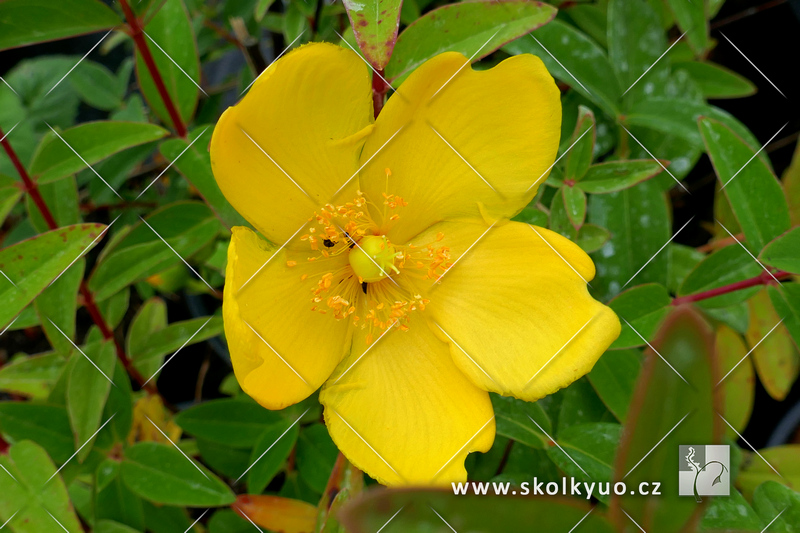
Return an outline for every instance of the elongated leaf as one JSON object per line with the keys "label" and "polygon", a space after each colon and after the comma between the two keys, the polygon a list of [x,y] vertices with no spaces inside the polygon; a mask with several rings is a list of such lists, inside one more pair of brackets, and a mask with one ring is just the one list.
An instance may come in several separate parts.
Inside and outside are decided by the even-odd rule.
{"label": "elongated leaf", "polygon": [[757,487],[766,481],[774,481],[791,487],[795,489],[800,487],[800,444],[792,444],[767,448],[759,451],[761,457],[752,453],[747,456],[736,480],[736,484],[746,498],[752,498]]}
{"label": "elongated leaf", "polygon": [[[592,423],[572,426],[559,432],[558,442],[561,447],[552,446],[547,449],[548,455],[559,467],[563,471],[571,476],[586,482],[596,482],[611,481],[614,457],[619,444],[622,428],[621,424],[611,423]],[[603,496],[596,493],[592,495],[603,501],[608,502],[608,496]],[[588,497],[586,489],[582,488],[581,496]]]}
{"label": "elongated leaf", "polygon": [[650,283],[631,288],[623,292],[612,300],[609,305],[622,320],[622,330],[620,335],[610,348],[614,349],[638,347],[645,345],[645,340],[650,341],[660,325],[669,312],[671,299],[665,287],[655,283]]}
{"label": "elongated leaf", "polygon": [[162,365],[164,357],[168,354],[173,353],[182,347],[197,343],[220,335],[223,330],[223,322],[221,317],[209,317],[207,318],[200,318],[174,323],[165,328],[150,332],[146,336],[130,335],[128,340],[129,350],[129,355],[136,367],[147,377],[153,376]]}
{"label": "elongated leaf", "polygon": [[0,174],[0,224],[2,224],[11,210],[23,194],[19,181],[7,176]]}
{"label": "elongated leaf", "polygon": [[62,407],[53,405],[35,404],[24,402],[6,402],[0,402],[0,430],[15,440],[21,440],[30,439],[41,445],[54,460],[59,463],[65,462],[74,452],[74,443],[66,410]]}
{"label": "elongated leaf", "polygon": [[668,4],[674,16],[678,26],[685,33],[687,41],[698,56],[703,54],[710,46],[709,39],[709,27],[708,18],[705,12],[705,2],[694,2],[691,0],[668,0]]}
{"label": "elongated leaf", "polygon": [[317,514],[317,508],[311,504],[298,500],[268,495],[257,495],[240,495],[233,507],[237,512],[245,514],[254,524],[266,528],[271,531],[278,531],[288,533],[301,533],[313,530],[316,522]]}
{"label": "elongated leaf", "polygon": [[104,227],[100,224],[82,224],[57,229],[37,236],[0,250],[0,270],[3,274],[0,284],[0,300],[3,304],[0,308],[0,328],[8,325],[21,310],[26,306],[74,261],[92,245]]}
{"label": "elongated leaf", "polygon": [[[220,227],[219,222],[207,206],[197,202],[179,202],[165,206],[150,214],[146,219],[149,226],[141,221],[132,230],[110,247],[106,248],[89,280],[89,287],[95,292],[97,300],[102,300],[116,293],[127,285],[145,278],[170,266],[181,262],[181,258],[186,259],[213,239]],[[165,240],[169,245],[165,244],[161,239]]]}
{"label": "elongated leaf", "polygon": [[644,368],[638,382],[615,465],[615,479],[624,479],[629,487],[644,481],[661,480],[661,496],[657,498],[630,495],[612,496],[611,511],[621,523],[629,519],[620,513],[623,508],[640,526],[649,532],[678,532],[703,509],[693,499],[678,496],[679,445],[690,443],[715,443],[722,437],[715,428],[720,428],[715,410],[718,406],[714,388],[719,378],[715,375],[714,346],[710,329],[697,312],[683,306],[675,310],[662,327],[653,345],[654,350],[648,349]]}
{"label": "elongated leaf", "polygon": [[760,257],[765,264],[783,270],[797,274],[800,274],[800,228],[795,228],[785,234],[778,237],[769,243],[761,252]]}
{"label": "elongated leaf", "polygon": [[647,0],[610,0],[608,6],[608,40],[609,58],[624,89],[629,92],[632,87],[636,87],[634,92],[639,94],[647,83],[658,75],[659,71],[666,68],[666,63],[657,63],[658,58],[667,50],[667,45],[658,15]]}
{"label": "elongated leaf", "polygon": [[175,421],[183,430],[193,435],[236,448],[250,448],[255,445],[268,426],[280,422],[282,415],[266,409],[253,402],[234,399],[224,399],[206,402],[192,407],[181,412],[176,416]]}
{"label": "elongated leaf", "polygon": [[274,476],[278,473],[294,447],[299,435],[299,425],[289,420],[285,420],[267,427],[259,438],[251,453],[248,464],[253,466],[247,474],[247,486],[250,493],[261,494]]}
{"label": "elongated leaf", "polygon": [[24,357],[14,360],[0,368],[0,391],[13,393],[39,400],[46,398],[51,388],[63,369],[65,364],[63,356],[56,353],[28,357]]}
{"label": "elongated leaf", "polygon": [[[188,122],[194,114],[199,95],[200,68],[196,43],[190,19],[182,0],[166,0],[146,26],[147,45],[164,82],[164,84],[184,123]],[[172,121],[150,73],[137,48],[136,57],[136,72],[141,90],[150,108],[165,124],[172,124]]]}
{"label": "elongated leaf", "polygon": [[[181,139],[171,139],[163,142],[160,146],[160,151],[162,155],[174,164],[174,168],[195,187],[208,205],[228,228],[235,226],[247,226],[248,224],[230,204],[220,190],[212,173],[209,153],[207,147],[209,145],[213,128],[209,128],[199,132],[200,138],[196,140],[198,133],[193,132],[188,141]],[[196,142],[189,147],[192,141]]]}
{"label": "elongated leaf", "polygon": [[[615,192],[629,188],[658,174],[663,170],[657,161],[649,160],[629,160],[627,161],[615,161],[592,165],[580,182],[581,189],[588,193],[601,194]],[[661,164],[667,166],[668,162],[663,160]]]}
{"label": "elongated leaf", "polygon": [[616,416],[619,421],[624,422],[634,390],[635,384],[641,368],[641,354],[636,350],[609,350],[601,357],[587,376],[598,395],[609,410]]}
{"label": "elongated leaf", "polygon": [[784,283],[777,287],[768,286],[769,296],[776,311],[783,318],[783,322],[793,339],[795,346],[800,350],[800,285],[793,283]]}
{"label": "elongated leaf", "polygon": [[145,499],[154,503],[198,507],[207,507],[227,505],[235,501],[235,496],[227,485],[205,468],[188,459],[170,444],[163,444],[151,442],[143,442],[127,448],[120,472],[125,483],[134,493]]}
{"label": "elongated leaf", "polygon": [[757,487],[753,495],[753,506],[764,523],[770,524],[769,530],[792,532],[800,522],[800,493],[786,486],[774,481],[768,481]]}
{"label": "elongated leaf", "polygon": [[36,533],[43,533],[61,530],[70,533],[81,533],[83,530],[73,509],[64,483],[60,476],[50,479],[56,472],[56,467],[44,449],[34,442],[22,440],[9,448],[8,455],[0,455],[0,464],[6,472],[0,472],[0,492],[3,496],[0,500],[0,520],[13,531]]}
{"label": "elongated leaf", "polygon": [[531,53],[541,58],[550,73],[559,80],[565,83],[600,107],[611,116],[616,116],[619,112],[619,100],[622,93],[619,82],[604,50],[585,34],[566,23],[559,20],[554,20],[532,33],[532,37],[521,38],[505,46],[503,50],[511,54]]}
{"label": "elongated leaf", "polygon": [[564,169],[564,179],[569,180],[578,181],[582,179],[592,162],[596,138],[596,125],[594,115],[591,110],[583,106],[579,106],[579,113],[577,123],[574,131],[569,141],[570,150],[567,154]]}
{"label": "elongated leaf", "polygon": [[144,529],[144,516],[142,500],[130,491],[123,482],[120,475],[121,466],[118,461],[107,459],[98,466],[95,475],[94,498],[94,509],[95,519],[99,522],[110,520],[130,526],[140,530]]}
{"label": "elongated leaf", "polygon": [[611,238],[610,232],[606,229],[593,224],[583,224],[579,230],[575,241],[585,252],[590,253],[597,251]]}
{"label": "elongated leaf", "polygon": [[6,0],[0,3],[0,50],[28,45],[40,42],[55,40],[110,28],[120,23],[119,17],[108,7],[98,0],[61,0],[54,2],[47,0]]}
{"label": "elongated leaf", "polygon": [[297,467],[301,477],[311,488],[320,493],[324,492],[327,481],[330,475],[339,452],[329,435],[326,427],[321,424],[314,424],[302,430],[299,437],[296,452]]}
{"label": "elongated leaf", "polygon": [[100,110],[112,110],[121,106],[127,85],[121,86],[110,70],[101,64],[90,61],[84,59],[69,76],[69,81],[84,102]]}
{"label": "elongated leaf", "polygon": [[[685,279],[678,292],[679,296],[702,292],[756,276],[764,270],[737,244],[733,244],[713,253],[696,266]],[[704,307],[724,307],[744,301],[755,293],[758,288],[736,291],[704,300],[698,303]]]}
{"label": "elongated leaf", "polygon": [[547,437],[536,424],[540,426],[547,433],[552,434],[551,423],[548,416],[538,403],[525,402],[511,397],[507,397],[491,394],[491,397],[496,419],[496,430],[498,435],[504,436],[534,448],[545,448],[549,441]]}
{"label": "elongated leaf", "polygon": [[768,166],[754,156],[756,152],[737,136],[735,132],[721,122],[708,118],[700,119],[700,129],[719,180],[745,235],[746,243],[751,251],[758,252],[770,241],[789,229],[790,222],[787,204],[780,184]]}
{"label": "elongated leaf", "polygon": [[402,0],[369,0],[362,2],[349,1],[344,4],[359,47],[366,58],[375,69],[382,70],[389,62],[397,37]]}
{"label": "elongated leaf", "polygon": [[585,219],[587,201],[586,196],[580,186],[571,186],[565,185],[562,189],[564,205],[569,220],[576,229],[580,229]]}
{"label": "elongated leaf", "polygon": [[[502,2],[468,2],[446,5],[429,12],[406,28],[397,39],[393,54],[385,69],[387,78],[395,84],[402,82],[410,73],[427,60],[446,51],[455,51],[475,60],[481,59],[504,44],[548,23],[557,13],[551,6],[537,2],[511,0]],[[447,34],[440,31],[441,27],[447,27]]]}
{"label": "elongated leaf", "polygon": [[689,61],[675,64],[673,68],[687,71],[703,93],[704,97],[711,99],[728,98],[739,98],[751,95],[756,92],[756,86],[750,81],[738,74],[712,62]]}
{"label": "elongated leaf", "polygon": [[782,317],[778,315],[772,305],[765,287],[753,297],[748,300],[748,305],[750,312],[750,323],[745,337],[753,352],[752,355],[759,378],[770,396],[780,401],[785,398],[800,372],[800,355],[794,345],[786,327],[781,321]]}
{"label": "elongated leaf", "polygon": [[[159,126],[145,123],[103,121],[84,123],[59,133],[63,140],[52,133],[45,138],[37,151],[30,169],[31,174],[37,176],[38,183],[48,183],[85,169],[87,163],[91,165],[127,148],[154,141],[166,136],[168,132]],[[74,153],[73,148],[80,156]]]}
{"label": "elongated leaf", "polygon": [[[725,403],[724,412],[725,419],[739,432],[743,431],[750,417],[752,411],[755,392],[755,379],[752,361],[749,357],[745,360],[748,350],[741,336],[727,325],[721,325],[717,330],[715,336],[715,348],[720,367],[721,379],[723,379],[723,395]],[[725,429],[729,438],[736,438],[736,432],[726,425]]]}
{"label": "elongated leaf", "polygon": [[71,425],[75,439],[75,449],[82,448],[77,457],[80,462],[87,456],[91,450],[90,440],[100,426],[102,413],[112,384],[110,380],[113,375],[116,355],[114,343],[110,341],[100,341],[87,346],[83,350],[83,354],[77,352],[72,356],[77,358],[71,369],[67,385],[67,407]]}

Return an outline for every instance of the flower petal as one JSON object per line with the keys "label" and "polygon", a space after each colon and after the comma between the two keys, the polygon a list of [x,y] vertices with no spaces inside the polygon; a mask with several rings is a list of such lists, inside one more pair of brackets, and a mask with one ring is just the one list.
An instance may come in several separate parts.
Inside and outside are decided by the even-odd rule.
{"label": "flower petal", "polygon": [[[410,204],[399,212],[401,218],[388,235],[395,242],[402,243],[437,222],[461,217],[510,218],[532,199],[556,156],[560,134],[561,113],[560,94],[553,79],[538,57],[530,55],[515,56],[486,71],[472,71],[463,55],[451,52],[438,55],[418,68],[391,97],[379,116],[362,154],[361,188],[371,200],[380,199],[384,191],[402,196]],[[391,169],[388,185],[385,171]]]}
{"label": "flower petal", "polygon": [[365,343],[363,331],[355,334],[353,351],[339,366],[321,391],[320,400],[325,407],[325,418],[330,434],[339,448],[353,464],[384,484],[442,484],[467,479],[463,462],[470,451],[488,451],[494,439],[495,429],[492,407],[488,394],[474,386],[455,366],[447,351],[447,345],[436,339],[422,318],[417,317],[411,321],[409,331],[390,329],[370,345]]}
{"label": "flower petal", "polygon": [[354,52],[334,45],[318,43],[305,45],[281,58],[262,75],[238,104],[226,110],[215,128],[210,147],[213,172],[221,190],[233,207],[264,236],[275,243],[284,243],[319,206],[331,201],[333,195],[358,169],[358,159],[365,137],[372,129],[371,83],[368,68]]}
{"label": "flower petal", "polygon": [[442,244],[451,246],[455,262],[437,285],[426,292],[430,302],[427,308],[436,324],[439,337],[451,343],[450,351],[458,367],[477,385],[484,389],[530,401],[534,401],[568,385],[591,370],[594,364],[620,333],[620,323],[613,311],[590,296],[586,286],[595,274],[593,262],[575,243],[547,229],[511,222],[489,229],[483,224],[439,224],[428,232],[433,235],[440,231],[445,235]]}
{"label": "flower petal", "polygon": [[[346,256],[311,263],[300,257],[294,258],[285,251],[273,252],[265,241],[249,228],[234,227],[229,250],[223,306],[224,326],[235,374],[244,391],[267,409],[280,409],[306,398],[322,384],[349,349],[352,322],[313,312],[310,289],[324,272],[339,268],[347,262]],[[297,260],[297,266],[287,267],[287,260]],[[300,279],[303,274],[310,275],[305,283]]]}

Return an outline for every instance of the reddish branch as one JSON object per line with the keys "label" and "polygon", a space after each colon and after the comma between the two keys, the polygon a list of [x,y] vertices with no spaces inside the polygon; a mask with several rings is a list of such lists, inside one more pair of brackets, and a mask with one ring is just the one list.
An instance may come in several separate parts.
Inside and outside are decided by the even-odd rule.
{"label": "reddish branch", "polygon": [[776,280],[780,281],[790,278],[792,274],[788,272],[781,271],[771,274],[765,271],[754,277],[698,293],[680,297],[673,298],[672,305],[676,306],[682,304],[695,302],[756,286],[762,285],[766,285]]}
{"label": "reddish branch", "polygon": [[146,42],[140,20],[136,17],[127,0],[120,0],[120,4],[126,19],[130,28],[130,34],[152,78],[162,100],[169,114],[178,135],[182,138],[187,138],[187,129],[182,119],[172,98],[168,92],[160,72],[156,64],[149,48]]}
{"label": "reddish branch", "polygon": [[[121,344],[116,338],[113,332],[106,322],[95,302],[94,296],[83,280],[79,288],[84,301],[84,305],[95,324],[99,328],[105,340],[114,340],[117,356],[130,376],[139,383],[140,387],[145,388],[148,392],[158,394],[155,386],[151,383],[145,384],[145,380],[131,363]],[[49,229],[54,230],[59,227],[47,205],[44,201],[38,189],[37,183],[33,181],[24,166],[20,161],[13,148],[0,129],[0,138],[3,138],[2,145],[18,172],[24,184],[24,191],[29,194],[46,222]]]}
{"label": "reddish branch", "polygon": [[390,87],[383,79],[384,74],[383,69],[379,71],[373,71],[372,83],[373,99],[374,117],[377,118],[384,104],[385,96]]}

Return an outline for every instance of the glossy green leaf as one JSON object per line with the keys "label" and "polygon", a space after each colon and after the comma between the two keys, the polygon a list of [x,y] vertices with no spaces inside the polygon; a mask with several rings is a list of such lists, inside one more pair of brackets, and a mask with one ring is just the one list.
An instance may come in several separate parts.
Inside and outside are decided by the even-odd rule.
{"label": "glossy green leaf", "polygon": [[[396,84],[402,82],[410,73],[427,60],[446,51],[456,51],[476,61],[488,55],[504,44],[548,23],[555,16],[556,10],[544,3],[512,0],[500,3],[472,2],[449,4],[429,12],[407,27],[398,37],[394,51],[385,69],[387,79]],[[448,27],[447,33],[440,32],[442,27]]]}
{"label": "glossy green leaf", "polygon": [[46,398],[51,388],[64,368],[65,362],[63,356],[57,353],[29,356],[13,359],[8,363],[0,367],[0,391],[16,394],[38,400]]}
{"label": "glossy green leaf", "polygon": [[178,507],[155,505],[143,500],[143,505],[145,516],[146,529],[153,533],[185,533],[191,526],[194,519],[190,520],[186,509]]}
{"label": "glossy green leaf", "polygon": [[68,80],[84,102],[97,109],[109,111],[121,107],[126,86],[120,86],[112,72],[102,65],[85,59],[70,74]]}
{"label": "glossy green leaf", "polygon": [[[548,447],[547,451],[550,458],[568,475],[586,482],[598,482],[611,481],[613,461],[618,447],[622,429],[621,425],[614,423],[592,423],[572,426],[559,431],[558,442],[561,448],[554,446]],[[608,497],[595,492],[593,496],[607,503]],[[585,487],[581,493],[581,497],[588,497]]]}
{"label": "glossy green leaf", "polygon": [[[559,436],[562,431],[570,427],[599,422],[613,422],[613,416],[605,407],[601,400],[587,379],[581,378],[574,382],[560,394],[557,417],[557,428],[554,433]],[[556,402],[552,402],[550,409],[554,409]]]}
{"label": "glossy green leaf", "polygon": [[752,95],[756,92],[756,86],[744,77],[722,66],[711,62],[691,61],[674,64],[674,68],[687,71],[700,88],[706,98],[712,99],[729,98],[739,98]]}
{"label": "glossy green leaf", "polygon": [[134,335],[132,329],[128,338],[129,355],[135,367],[147,377],[153,376],[160,369],[167,354],[175,353],[182,347],[197,343],[220,335],[223,331],[223,322],[221,317],[215,316],[187,320],[171,324],[165,328],[151,331],[145,335]]}
{"label": "glossy green leaf", "polygon": [[622,508],[643,528],[652,533],[681,531],[698,511],[698,504],[691,498],[678,496],[679,445],[689,443],[713,443],[722,437],[713,429],[719,426],[715,409],[715,388],[718,378],[715,374],[714,347],[711,330],[697,312],[686,306],[675,310],[667,319],[653,343],[654,350],[648,349],[644,367],[638,382],[627,418],[619,455],[615,463],[615,479],[624,478],[629,488],[645,481],[661,480],[661,496],[657,498],[630,495],[612,496],[611,513],[618,513]]}
{"label": "glossy green leaf", "polygon": [[701,523],[701,530],[720,531],[746,531],[761,532],[767,523],[762,523],[757,514],[737,489],[732,488],[730,496],[726,497],[712,498],[704,513]]}
{"label": "glossy green leaf", "polygon": [[546,228],[548,224],[548,214],[534,205],[525,206],[522,211],[515,216],[512,220]]}
{"label": "glossy green leaf", "polygon": [[282,416],[278,413],[268,410],[253,402],[234,399],[222,399],[209,401],[189,408],[179,413],[174,420],[187,433],[236,448],[251,448],[259,439],[267,427],[280,421]]}
{"label": "glossy green leaf", "polygon": [[797,489],[800,485],[800,444],[790,444],[766,448],[759,451],[761,457],[753,453],[748,453],[745,458],[736,483],[744,496],[752,499],[756,488],[764,482],[771,481]]}
{"label": "glossy green leaf", "polygon": [[144,514],[142,500],[128,489],[121,478],[120,474],[121,466],[119,462],[111,459],[106,459],[98,467],[95,473],[95,479],[93,495],[94,511],[94,517],[99,522],[107,520],[126,525],[141,531],[144,527]]}
{"label": "glossy green leaf", "polygon": [[[600,194],[616,192],[632,187],[660,173],[663,169],[658,162],[651,160],[630,160],[626,161],[613,161],[590,166],[580,182],[580,187],[586,192],[594,194]],[[667,160],[660,163],[667,167]]]}
{"label": "glossy green leaf", "polygon": [[75,449],[82,448],[76,458],[81,461],[87,457],[92,448],[90,440],[100,426],[104,408],[112,384],[111,379],[113,375],[116,356],[114,343],[110,341],[101,341],[83,347],[83,353],[76,352],[73,356],[77,359],[72,366],[67,385],[67,408],[75,440]]}
{"label": "glossy green leaf", "polygon": [[645,182],[618,192],[591,197],[588,213],[588,221],[609,230],[612,237],[593,257],[598,272],[591,285],[602,300],[619,294],[626,282],[632,279],[632,283],[666,283],[668,255],[660,250],[671,237],[667,200],[664,194],[651,182]]}
{"label": "glossy green leaf", "polygon": [[123,481],[134,493],[147,500],[155,503],[196,507],[210,507],[228,505],[235,501],[235,496],[227,485],[208,470],[187,458],[171,444],[163,444],[152,442],[141,442],[126,449],[121,471]]}
{"label": "glossy green leaf", "polygon": [[384,69],[389,61],[396,42],[402,0],[368,0],[363,2],[348,1],[344,4],[359,47],[364,56],[375,69],[380,70]]}
{"label": "glossy green leaf", "polygon": [[[519,498],[499,496],[455,495],[448,486],[448,490],[408,490],[400,489],[367,492],[345,508],[339,517],[347,531],[360,532],[378,531],[393,515],[392,527],[399,531],[420,532],[425,531],[441,533],[455,531],[468,532],[487,532],[501,531],[509,533],[530,532],[533,524],[538,532],[567,532],[582,520],[581,527],[596,533],[610,533],[615,530],[600,513],[588,513],[590,507],[586,504],[544,497]],[[437,514],[447,520],[446,525]]]}
{"label": "glossy green leaf", "polygon": [[563,186],[562,192],[565,210],[570,221],[575,228],[579,229],[582,225],[585,219],[587,202],[585,194],[579,186]]}
{"label": "glossy green leaf", "polygon": [[[166,89],[175,105],[180,116],[185,124],[193,117],[199,94],[200,67],[196,42],[191,22],[183,0],[165,0],[145,28],[147,45],[164,82]],[[136,50],[136,71],[141,91],[152,111],[166,124],[173,124],[169,114],[152,78],[138,50]]]}
{"label": "glossy green leaf", "polygon": [[55,40],[108,29],[121,23],[119,17],[108,7],[98,0],[61,0],[54,2],[47,0],[6,0],[0,3],[0,50],[28,45],[41,42]]}
{"label": "glossy green leaf", "polygon": [[724,402],[724,417],[734,429],[725,426],[726,433],[729,438],[736,438],[735,431],[742,432],[746,426],[752,411],[755,392],[755,377],[751,358],[745,358],[749,351],[742,336],[726,325],[722,325],[717,328],[715,336],[715,348],[720,368]]}
{"label": "glossy green leaf", "polygon": [[591,253],[600,249],[611,237],[610,232],[606,229],[593,224],[583,224],[579,230],[575,242],[587,253]]}
{"label": "glossy green leaf", "polygon": [[[702,292],[756,276],[763,272],[761,268],[745,250],[737,244],[733,244],[714,252],[695,267],[688,275],[678,291],[678,295],[682,296]],[[737,291],[703,300],[698,304],[704,307],[714,308],[727,306],[744,301],[759,290],[751,288]]]}
{"label": "glossy green leaf", "polygon": [[761,253],[759,258],[767,265],[796,274],[800,274],[800,227],[791,230],[768,243]]}
{"label": "glossy green leaf", "polygon": [[38,184],[54,181],[87,168],[86,162],[91,165],[125,149],[163,138],[168,132],[157,125],[144,123],[107,121],[82,123],[59,133],[61,138],[51,133],[45,137],[38,149],[29,172],[37,177]]}
{"label": "glossy green leaf", "polygon": [[9,435],[14,441],[29,439],[41,445],[53,459],[60,464],[66,461],[74,451],[74,442],[66,410],[61,406],[5,401],[0,403],[0,432]]}
{"label": "glossy green leaf", "polygon": [[548,416],[539,404],[534,402],[526,402],[514,398],[491,394],[492,404],[494,408],[497,434],[514,440],[533,448],[545,448],[549,440],[542,430],[552,435],[551,423]]}
{"label": "glossy green leaf", "polygon": [[74,349],[72,344],[75,336],[75,316],[77,308],[77,300],[78,290],[83,277],[85,262],[82,258],[69,268],[37,297],[34,303],[44,331],[52,347],[63,356],[68,356]]}
{"label": "glossy green leaf", "polygon": [[784,283],[778,286],[768,286],[768,292],[772,303],[779,316],[783,317],[783,322],[790,334],[796,347],[800,350],[800,286],[796,283]]}
{"label": "glossy green leaf", "polygon": [[43,448],[34,442],[22,441],[10,446],[7,455],[0,454],[0,495],[0,521],[12,531],[28,533],[50,533],[54,531],[65,531],[69,533],[81,533],[83,530],[73,509],[64,483],[59,475],[51,479],[56,473],[56,466]]}
{"label": "glossy green leaf", "polygon": [[651,341],[661,323],[670,311],[670,305],[672,300],[664,286],[656,283],[650,283],[631,288],[623,292],[610,301],[609,305],[621,319],[622,330],[619,337],[611,344],[610,349],[632,348],[646,345],[645,340]]}
{"label": "glossy green leaf", "polygon": [[565,158],[564,169],[564,180],[578,181],[582,179],[592,162],[596,138],[596,125],[594,115],[591,110],[583,106],[579,106],[579,113],[575,129],[568,143],[568,151]]}
{"label": "glossy green leaf", "polygon": [[754,156],[756,152],[738,137],[735,132],[721,122],[708,118],[700,119],[700,128],[716,172],[735,215],[744,232],[747,246],[754,252],[758,252],[769,242],[789,229],[790,222],[787,204],[780,185],[768,166]]}
{"label": "glossy green leaf", "polygon": [[567,211],[563,187],[558,189],[553,196],[550,206],[550,212],[548,228],[560,234],[571,240],[576,238],[577,232],[573,224]]}
{"label": "glossy green leaf", "polygon": [[767,481],[755,489],[753,496],[753,507],[760,517],[763,523],[770,524],[769,531],[792,533],[800,526],[800,493],[774,481]]}
{"label": "glossy green leaf", "polygon": [[559,20],[554,20],[531,34],[533,38],[525,37],[504,46],[503,50],[511,54],[531,53],[542,59],[549,72],[560,81],[567,84],[582,95],[599,106],[610,116],[616,116],[619,112],[618,106],[622,91],[619,82],[604,50],[585,34],[572,26]]}
{"label": "glossy green leaf", "polygon": [[[80,212],[80,199],[76,180],[72,175],[49,183],[38,185],[39,191],[59,227],[76,224],[82,222]],[[25,203],[31,223],[38,232],[43,233],[51,229],[36,205],[28,194]]]}
{"label": "glossy green leaf", "polygon": [[94,530],[94,533],[137,533],[139,530],[133,528],[122,523],[107,519],[97,520]]}
{"label": "glossy green leaf", "polygon": [[19,181],[7,176],[0,174],[0,225],[4,222],[9,213],[19,200],[23,193]]}
{"label": "glossy green leaf", "polygon": [[646,84],[657,75],[659,70],[665,68],[665,64],[657,62],[659,58],[668,48],[658,15],[647,0],[610,0],[608,4],[608,41],[609,59],[625,91],[630,91],[635,87],[634,93],[642,92]]}
{"label": "glossy green leaf", "polygon": [[197,449],[205,465],[221,475],[234,480],[238,479],[250,466],[251,454],[249,450],[232,448],[226,445],[221,444],[197,437],[196,442]]}
{"label": "glossy green leaf", "polygon": [[211,169],[210,156],[207,148],[209,145],[213,128],[209,127],[199,132],[193,132],[188,140],[178,139],[170,139],[162,143],[159,148],[162,155],[174,164],[174,168],[195,187],[208,205],[228,228],[235,226],[247,226],[248,224],[230,204],[220,191]]}
{"label": "glossy green leaf", "polygon": [[[126,286],[189,258],[193,254],[212,240],[219,230],[220,224],[209,208],[202,203],[194,202],[178,202],[160,208],[146,217],[147,224],[140,221],[123,237],[105,250],[89,279],[89,288],[94,291],[98,301],[111,296]],[[170,245],[165,244],[161,239],[165,240]]]}
{"label": "glossy green leaf", "polygon": [[667,251],[669,258],[667,289],[672,293],[677,293],[681,285],[692,270],[706,257],[703,252],[689,246],[673,243],[668,244]]}
{"label": "glossy green leaf", "polygon": [[695,2],[692,0],[668,0],[667,3],[674,16],[680,30],[685,33],[685,38],[698,56],[703,54],[710,46],[709,29],[708,18],[705,11],[705,2]]}
{"label": "glossy green leaf", "polygon": [[42,291],[51,283],[81,255],[92,246],[104,227],[100,224],[82,224],[62,228],[38,235],[29,239],[0,250],[0,270],[4,274],[0,280],[0,300],[3,304],[0,308],[0,327],[5,327]]}
{"label": "glossy green leaf", "polygon": [[606,407],[616,416],[619,421],[624,422],[629,408],[636,381],[641,369],[641,354],[636,350],[609,350],[603,354],[587,377]]}
{"label": "glossy green leaf", "polygon": [[325,426],[321,424],[314,424],[303,429],[298,438],[296,450],[296,462],[301,478],[313,489],[319,493],[323,492],[332,471],[334,463],[339,452],[336,446],[331,439]]}
{"label": "glossy green leaf", "polygon": [[260,494],[280,470],[293,449],[299,435],[299,425],[288,420],[283,421],[267,426],[255,445],[250,455],[248,465],[252,465],[247,474],[247,482],[248,492],[252,494]]}

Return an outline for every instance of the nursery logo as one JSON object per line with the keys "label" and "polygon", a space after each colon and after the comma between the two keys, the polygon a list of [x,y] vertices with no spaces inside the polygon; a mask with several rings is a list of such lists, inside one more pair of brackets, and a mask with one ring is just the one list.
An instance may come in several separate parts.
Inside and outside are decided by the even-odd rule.
{"label": "nursery logo", "polygon": [[684,496],[694,496],[697,501],[701,501],[700,496],[716,496],[721,495],[728,496],[730,492],[730,450],[728,445],[679,445],[679,495]]}

